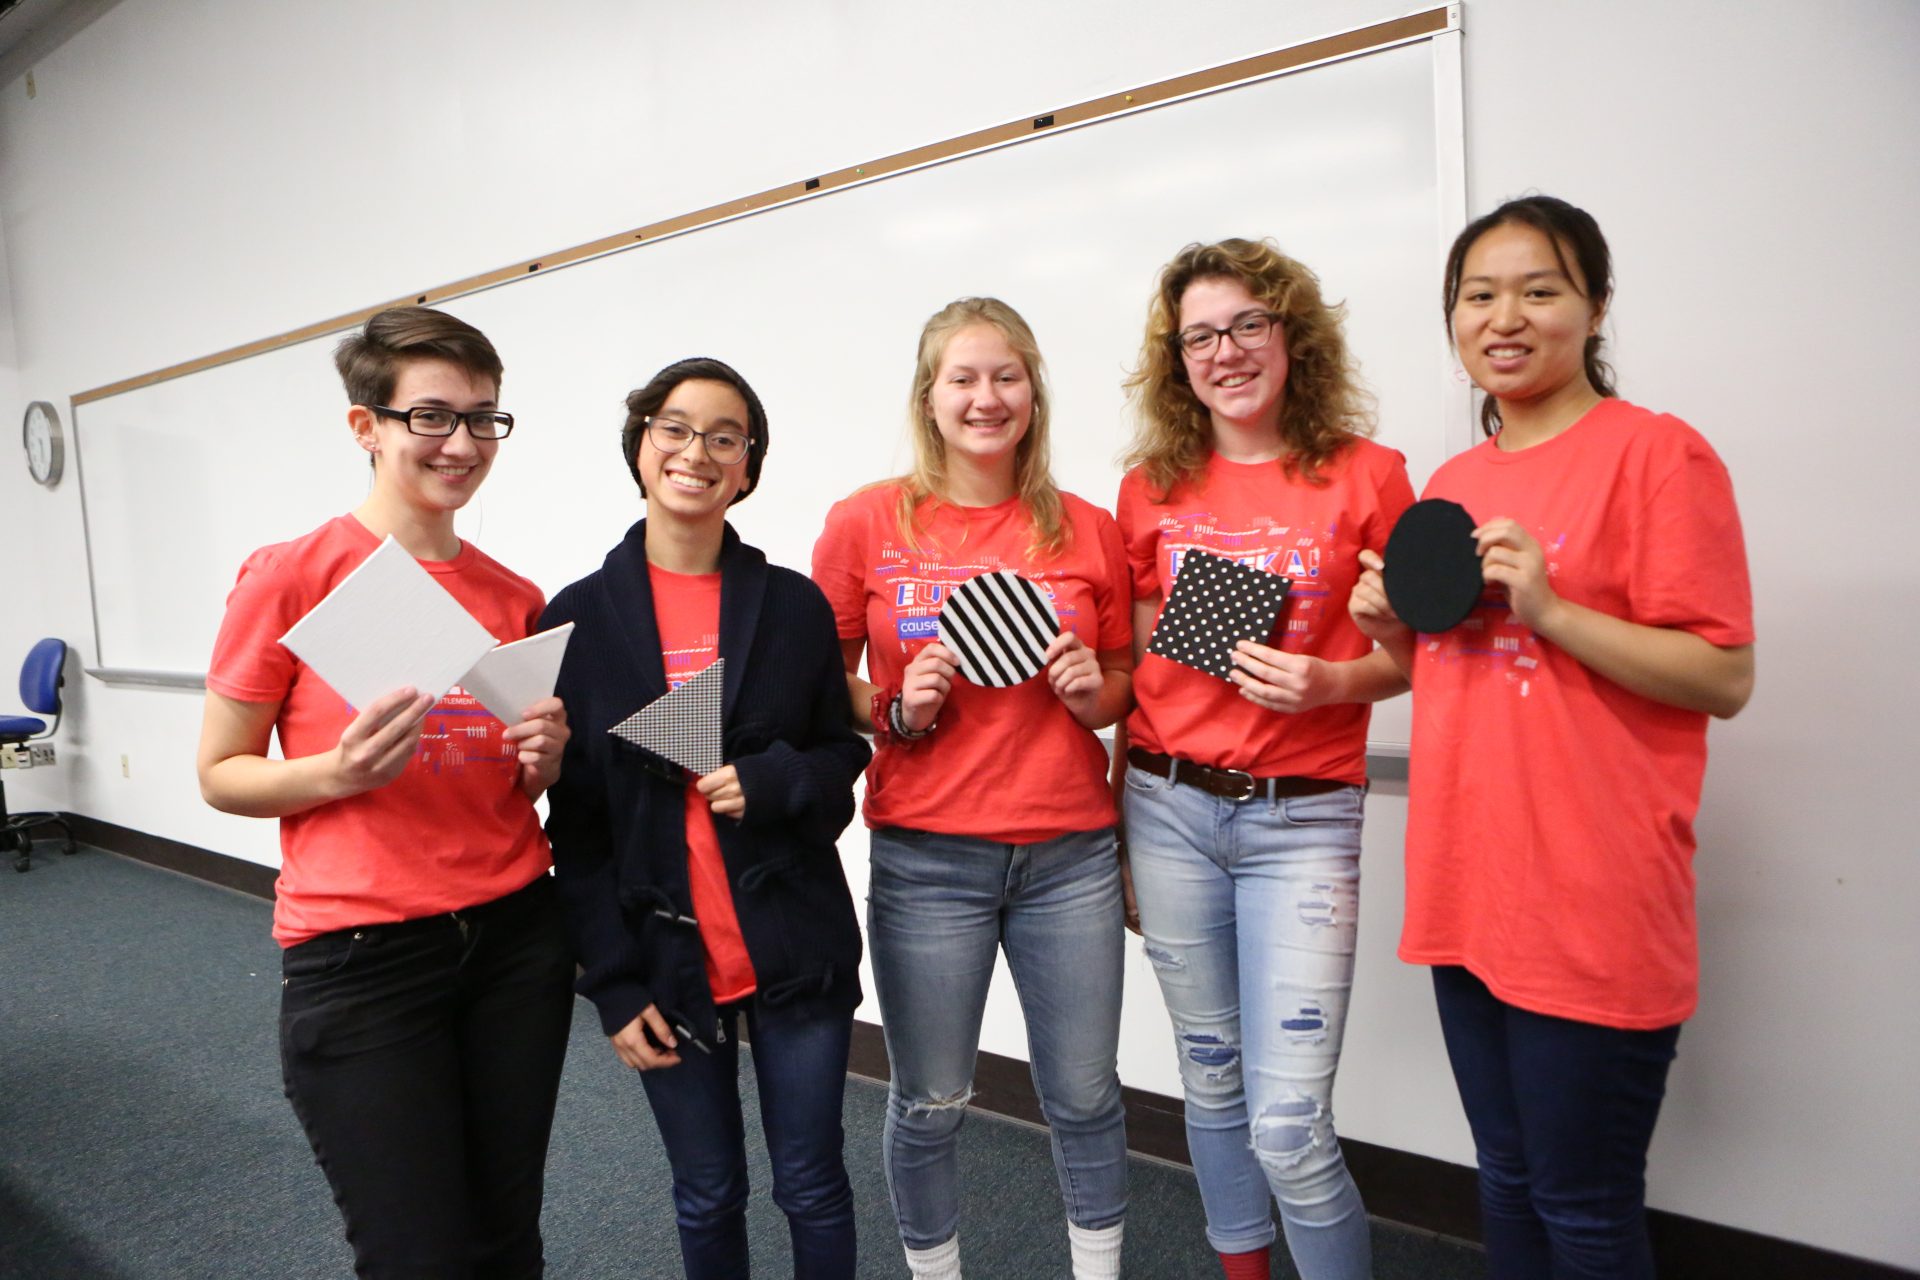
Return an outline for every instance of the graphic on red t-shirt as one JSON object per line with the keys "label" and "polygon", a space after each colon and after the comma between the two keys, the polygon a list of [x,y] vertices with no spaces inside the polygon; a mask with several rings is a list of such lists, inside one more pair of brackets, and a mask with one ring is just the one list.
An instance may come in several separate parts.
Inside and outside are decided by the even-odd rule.
{"label": "graphic on red t-shirt", "polygon": [[1079,593],[1062,590],[1061,573],[1009,562],[1004,554],[984,553],[975,558],[943,563],[891,537],[882,541],[873,573],[890,597],[893,634],[910,661],[923,645],[938,639],[938,616],[952,589],[981,574],[1013,570],[1037,584],[1060,620],[1062,628],[1085,636],[1098,630],[1082,624],[1084,601]]}
{"label": "graphic on red t-shirt", "polygon": [[506,726],[485,709],[477,698],[456,684],[428,713],[421,735],[415,760],[431,774],[460,773],[471,767],[497,768],[509,764],[517,767],[518,753],[504,739]]}
{"label": "graphic on red t-shirt", "polygon": [[[275,888],[274,937],[287,947],[329,931],[422,917],[485,903],[522,888],[550,868],[550,854],[531,801],[520,787],[517,753],[505,744],[503,726],[463,689],[455,688],[429,711],[417,751],[399,777],[382,787],[280,819],[282,864]],[[346,702],[278,639],[375,551],[381,541],[353,516],[337,517],[303,537],[255,551],[238,573],[209,665],[208,689],[241,702],[279,704],[275,732],[283,758],[296,759],[331,752],[356,713]],[[543,607],[539,589],[466,543],[452,560],[419,562],[498,642],[527,636]]]}
{"label": "graphic on red t-shirt", "polygon": [[[1237,463],[1213,455],[1199,484],[1183,483],[1157,502],[1138,468],[1122,481],[1116,513],[1126,543],[1135,600],[1169,597],[1184,556],[1198,550],[1294,581],[1272,647],[1336,662],[1360,658],[1373,648],[1347,615],[1347,598],[1359,574],[1358,551],[1380,548],[1413,495],[1401,455],[1364,439],[1355,442],[1322,469],[1325,484],[1314,484],[1274,462]],[[1365,741],[1371,708],[1362,704],[1334,704],[1291,715],[1274,713],[1247,701],[1236,686],[1148,653],[1134,675],[1136,709],[1127,722],[1129,741],[1146,749],[1216,767],[1248,771],[1256,776],[1303,776],[1357,783],[1366,781]]]}
{"label": "graphic on red t-shirt", "polygon": [[[866,641],[869,677],[877,685],[898,687],[908,662],[937,637],[938,614],[953,587],[983,572],[1011,570],[1037,583],[1062,623],[1095,651],[1125,650],[1130,643],[1125,552],[1110,515],[1067,493],[1061,497],[1072,540],[1059,556],[1032,554],[1033,526],[1019,498],[980,508],[922,502],[919,533],[911,544],[901,533],[897,516],[898,486],[880,485],[857,493],[833,507],[813,553],[813,575],[833,608],[839,636]],[[1111,825],[1115,816],[1104,747],[1093,733],[1080,726],[1042,677],[1002,689],[981,686],[955,679],[931,737],[910,747],[883,741],[868,772],[864,815],[869,826],[929,830],[1014,843],[1031,843]]]}
{"label": "graphic on red t-shirt", "polygon": [[[716,1003],[740,1000],[754,991],[758,984],[741,932],[711,807],[691,782],[685,792],[686,835],[690,897],[704,947],[707,976]],[[718,660],[718,632],[722,583],[720,574],[682,575],[648,564],[654,599],[656,624],[661,638],[663,667],[670,688],[677,689]]]}
{"label": "graphic on red t-shirt", "polygon": [[1203,508],[1170,512],[1160,520],[1160,553],[1165,565],[1164,580],[1170,584],[1177,578],[1184,555],[1195,550],[1229,559],[1249,568],[1289,578],[1293,581],[1277,646],[1291,652],[1302,650],[1325,614],[1328,591],[1321,579],[1323,549],[1337,545],[1338,518],[1322,527],[1310,520],[1287,524],[1274,515],[1258,514],[1241,523],[1244,527],[1224,528],[1214,523],[1213,513]]}
{"label": "graphic on red t-shirt", "polygon": [[[1539,1013],[1634,1030],[1666,1026],[1688,1017],[1695,1006],[1698,968],[1691,859],[1706,752],[1707,716],[1652,700],[1613,683],[1521,623],[1495,586],[1460,627],[1416,638],[1402,958],[1415,963],[1465,965],[1504,1001]],[[1558,436],[1512,453],[1490,440],[1442,465],[1425,494],[1457,501],[1481,521],[1512,518],[1540,542],[1555,592],[1568,601],[1635,624],[1684,630],[1723,647],[1751,643],[1751,602],[1740,525],[1725,467],[1698,433],[1675,419],[1608,398]]]}

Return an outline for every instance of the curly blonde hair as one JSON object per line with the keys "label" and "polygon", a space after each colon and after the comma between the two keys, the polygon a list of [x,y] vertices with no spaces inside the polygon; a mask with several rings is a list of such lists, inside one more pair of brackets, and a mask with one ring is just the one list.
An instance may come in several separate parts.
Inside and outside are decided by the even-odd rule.
{"label": "curly blonde hair", "polygon": [[929,318],[922,330],[908,408],[916,464],[910,474],[891,481],[901,488],[896,516],[902,537],[911,547],[921,548],[925,531],[917,515],[922,502],[946,502],[946,446],[930,407],[930,393],[949,342],[961,330],[984,323],[997,329],[1023,362],[1033,391],[1028,429],[1015,450],[1016,491],[1032,524],[1032,556],[1056,556],[1070,546],[1071,530],[1066,521],[1061,496],[1050,474],[1049,401],[1044,366],[1034,334],[1023,318],[1009,305],[992,297],[966,297],[954,301]]}
{"label": "curly blonde hair", "polygon": [[1123,461],[1125,468],[1143,467],[1153,500],[1164,501],[1176,484],[1201,478],[1213,449],[1210,413],[1193,392],[1177,342],[1179,303],[1186,290],[1199,279],[1229,279],[1240,283],[1278,317],[1277,326],[1287,349],[1289,367],[1279,429],[1287,451],[1281,465],[1289,475],[1297,472],[1312,484],[1325,484],[1321,469],[1355,440],[1373,435],[1375,428],[1371,396],[1362,387],[1342,330],[1345,306],[1324,301],[1316,274],[1282,252],[1273,241],[1230,238],[1212,244],[1188,244],[1162,269],[1150,309],[1139,361],[1124,382],[1139,421]]}

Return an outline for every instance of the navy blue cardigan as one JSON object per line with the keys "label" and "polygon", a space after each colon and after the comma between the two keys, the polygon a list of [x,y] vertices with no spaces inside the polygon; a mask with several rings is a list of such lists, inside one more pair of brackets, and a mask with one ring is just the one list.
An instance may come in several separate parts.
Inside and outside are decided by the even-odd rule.
{"label": "navy blue cardigan", "polygon": [[[846,1012],[859,1003],[860,933],[835,842],[855,814],[852,787],[871,756],[865,740],[851,728],[843,663],[830,605],[809,578],[768,562],[727,527],[721,554],[720,656],[724,659],[724,758],[738,773],[747,804],[742,819],[716,817],[715,826],[742,933],[763,1001]],[[684,773],[608,730],[667,691],[645,551],[644,519],[608,554],[600,570],[558,592],[541,618],[540,629],[576,623],[555,689],[565,703],[572,732],[551,798],[547,830],[582,976],[577,989],[596,1004],[604,1030],[613,1035],[653,1003],[668,1021],[711,1045],[717,1019],[688,885]]]}

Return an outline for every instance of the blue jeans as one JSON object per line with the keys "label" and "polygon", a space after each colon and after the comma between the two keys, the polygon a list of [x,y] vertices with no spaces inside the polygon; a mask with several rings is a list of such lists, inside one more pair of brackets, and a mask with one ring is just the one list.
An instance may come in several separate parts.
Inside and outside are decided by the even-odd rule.
{"label": "blue jeans", "polygon": [[771,1161],[774,1201],[788,1217],[796,1280],[838,1280],[854,1276],[856,1254],[853,1197],[843,1159],[842,1115],[852,1020],[851,1013],[798,1011],[750,997],[719,1009],[721,1034],[708,1055],[682,1040],[679,1066],[639,1073],[673,1170],[673,1195],[685,1274],[692,1280],[736,1280],[749,1274],[746,1211],[749,1190],[738,1072],[738,1018],[744,1012],[748,1028],[764,1133]]}
{"label": "blue jeans", "polygon": [[1171,1017],[1184,1093],[1187,1136],[1213,1247],[1224,1254],[1259,1249],[1274,1240],[1269,1194],[1277,1203],[1295,1265],[1305,1280],[1345,1280],[1370,1276],[1370,1236],[1366,1214],[1335,1137],[1331,1101],[1354,968],[1363,788],[1352,786],[1309,796],[1233,801],[1129,767],[1125,799],[1129,858],[1146,946]]}
{"label": "blue jeans", "polygon": [[1056,1172],[1069,1221],[1096,1230],[1122,1222],[1126,1205],[1126,1142],[1117,1061],[1123,959],[1124,916],[1114,835],[1110,827],[1023,846],[894,828],[873,832],[868,931],[892,1074],[882,1148],[890,1195],[905,1246],[924,1250],[946,1242],[959,1228],[959,1183],[956,1144],[971,1088],[983,1014],[997,951],[1004,946],[1024,1014],[1035,1089],[1049,1126]]}
{"label": "blue jeans", "polygon": [[1433,978],[1443,1034],[1477,1152],[1483,1228],[1491,1280],[1651,1280],[1654,1271],[1644,1212],[1644,1164],[1679,1036],[1679,1025],[1651,1031],[1622,1030],[1535,1013],[1504,1003],[1464,967],[1435,967]]}

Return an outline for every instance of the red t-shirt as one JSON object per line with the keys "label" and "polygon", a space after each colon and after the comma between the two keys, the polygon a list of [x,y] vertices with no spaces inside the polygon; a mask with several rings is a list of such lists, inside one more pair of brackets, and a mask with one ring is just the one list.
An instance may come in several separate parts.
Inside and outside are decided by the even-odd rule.
{"label": "red t-shirt", "polygon": [[[1697,966],[1693,872],[1694,826],[1706,759],[1707,715],[1658,703],[1602,678],[1519,623],[1495,588],[1464,623],[1442,634],[1417,636],[1407,852],[1407,905],[1399,956],[1412,963],[1465,965],[1502,1000],[1536,1012],[1619,1028],[1650,1029],[1681,1022],[1696,1006]],[[1541,543],[1554,590],[1565,599],[1638,624],[1686,630],[1724,648],[1752,642],[1750,590],[1741,528],[1727,470],[1703,438],[1681,421],[1610,398],[1548,442],[1509,454],[1488,441],[1439,468],[1424,495],[1458,501],[1477,522],[1513,517]]]}
{"label": "red t-shirt", "polygon": [[[1124,548],[1111,516],[1070,494],[1061,495],[1073,541],[1059,557],[1035,559],[1028,552],[1033,527],[1018,497],[988,508],[922,502],[916,549],[901,536],[897,519],[898,485],[884,483],[856,493],[833,507],[813,553],[813,576],[834,608],[839,636],[866,640],[869,676],[877,685],[897,687],[912,656],[937,637],[937,618],[949,588],[981,573],[1011,569],[1041,585],[1065,627],[1097,651],[1124,650],[1130,643]],[[1015,843],[1031,843],[1109,826],[1116,820],[1102,743],[1072,717],[1042,674],[1008,689],[984,688],[957,676],[929,739],[881,746],[868,770],[864,818],[873,829],[894,826]]]}
{"label": "red t-shirt", "polygon": [[[386,786],[280,819],[282,866],[277,882],[273,934],[286,947],[332,930],[409,919],[470,907],[513,893],[547,871],[552,859],[532,803],[519,786],[517,750],[503,740],[504,726],[457,685],[429,711],[416,754],[399,777]],[[381,542],[352,515],[337,517],[306,536],[254,552],[240,569],[210,661],[207,688],[237,701],[281,703],[276,728],[282,755],[290,760],[332,751],[356,712],[278,639],[378,547]],[[468,544],[451,560],[418,563],[500,642],[528,636],[544,605],[539,589]]]}
{"label": "red t-shirt", "polygon": [[[1373,647],[1348,616],[1347,598],[1359,572],[1358,551],[1380,549],[1413,495],[1402,454],[1360,439],[1322,468],[1323,486],[1287,473],[1279,462],[1237,463],[1213,455],[1199,483],[1179,483],[1163,502],[1153,502],[1144,473],[1137,467],[1123,479],[1117,505],[1118,523],[1125,539],[1135,600],[1169,596],[1185,552],[1199,550],[1292,579],[1275,647],[1336,662],[1364,657]],[[1275,714],[1244,699],[1235,684],[1150,653],[1134,673],[1135,710],[1127,721],[1129,743],[1209,766],[1241,770],[1260,777],[1303,776],[1360,784],[1366,781],[1365,744],[1371,705],[1350,703],[1323,706],[1295,714]]]}
{"label": "red t-shirt", "polygon": [[[705,965],[714,1001],[727,1004],[755,992],[757,981],[741,932],[710,805],[691,782],[685,796],[685,822],[690,896],[705,950]],[[718,642],[722,582],[720,574],[682,575],[648,564],[665,674],[670,688],[677,688],[712,664],[719,657]]]}

